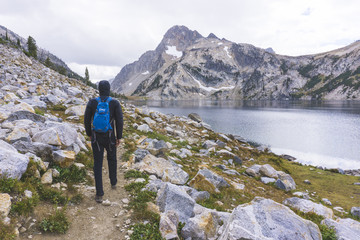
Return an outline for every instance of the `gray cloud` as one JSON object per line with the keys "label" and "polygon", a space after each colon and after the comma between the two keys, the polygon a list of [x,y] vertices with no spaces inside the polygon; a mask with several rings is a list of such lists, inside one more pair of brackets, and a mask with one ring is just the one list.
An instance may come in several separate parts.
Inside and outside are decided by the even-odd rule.
{"label": "gray cloud", "polygon": [[346,45],[360,38],[357,24],[360,20],[360,16],[357,12],[360,7],[360,2],[353,0],[348,0],[345,5],[342,0],[319,0],[315,1],[307,0],[302,1],[292,0],[243,0],[239,1],[233,0],[214,1],[210,0],[184,0],[180,1],[170,0],[95,0],[91,1],[79,0],[0,0],[0,24],[9,28],[24,37],[31,35],[36,39],[38,45],[52,52],[68,63],[78,66],[91,65],[99,75],[104,66],[112,66],[114,73],[119,68],[138,59],[145,51],[155,49],[167,30],[174,25],[184,25],[206,36],[211,32],[219,36],[238,43],[249,43],[262,48],[272,47],[277,53],[289,55],[297,55],[315,53]]}

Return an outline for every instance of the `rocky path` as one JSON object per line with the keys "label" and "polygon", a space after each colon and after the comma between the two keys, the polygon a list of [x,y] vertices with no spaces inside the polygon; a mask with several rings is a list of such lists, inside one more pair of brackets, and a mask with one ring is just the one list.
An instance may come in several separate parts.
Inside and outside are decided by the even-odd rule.
{"label": "rocky path", "polygon": [[118,183],[116,189],[112,189],[109,181],[106,157],[104,157],[103,172],[103,181],[105,194],[103,198],[104,202],[101,204],[96,203],[94,199],[95,191],[93,187],[87,189],[83,191],[84,198],[81,204],[76,206],[68,206],[67,215],[71,223],[70,227],[66,234],[38,234],[34,233],[31,235],[21,235],[21,239],[35,239],[62,240],[66,239],[89,240],[107,239],[112,240],[119,239],[123,240],[128,238],[128,227],[130,224],[130,214],[126,208],[129,197],[127,192],[123,187],[128,183],[124,178],[124,171],[121,167],[121,157],[123,150],[122,146],[118,146]]}

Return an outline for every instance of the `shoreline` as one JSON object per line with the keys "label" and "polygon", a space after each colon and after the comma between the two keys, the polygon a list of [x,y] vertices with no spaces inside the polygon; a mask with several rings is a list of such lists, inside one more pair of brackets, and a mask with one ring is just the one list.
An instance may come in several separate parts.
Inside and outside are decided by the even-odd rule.
{"label": "shoreline", "polygon": [[[280,157],[284,157],[290,161],[293,161],[300,164],[304,166],[308,166],[323,170],[337,171],[340,173],[355,176],[360,176],[360,168],[348,168],[334,167],[330,167],[323,165],[314,165],[312,161],[308,161],[300,160],[300,158],[295,156],[296,155],[288,154],[285,152],[281,153],[277,152],[274,152],[272,147],[268,145],[263,144],[250,140],[238,135],[230,133],[232,135],[236,138],[244,142],[261,151],[267,149],[271,152]],[[156,111],[169,116],[182,117],[172,113],[165,113],[152,108],[146,105],[136,106],[143,109],[145,108],[151,111]],[[329,157],[331,159],[339,159],[341,158],[332,157],[318,154],[314,153],[309,153],[309,155],[325,157]],[[206,122],[201,121],[210,127],[210,129],[214,130],[211,125]],[[225,133],[216,131],[217,133],[222,134],[227,134]],[[284,149],[276,148],[279,150],[290,150],[288,149]],[[127,104],[134,104],[129,102],[124,103]],[[354,161],[356,160],[348,159],[350,161]],[[187,115],[183,117],[188,117]],[[294,151],[293,149],[289,151]]]}

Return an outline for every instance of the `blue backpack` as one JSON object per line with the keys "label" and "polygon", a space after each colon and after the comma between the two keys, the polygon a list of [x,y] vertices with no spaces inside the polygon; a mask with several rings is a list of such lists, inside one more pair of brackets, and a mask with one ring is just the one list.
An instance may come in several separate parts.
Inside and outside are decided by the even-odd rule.
{"label": "blue backpack", "polygon": [[96,132],[106,133],[110,129],[112,129],[110,121],[110,117],[109,102],[113,99],[110,97],[108,97],[105,102],[102,102],[100,97],[97,97],[96,99],[98,103],[96,111],[94,116],[93,123],[93,130]]}

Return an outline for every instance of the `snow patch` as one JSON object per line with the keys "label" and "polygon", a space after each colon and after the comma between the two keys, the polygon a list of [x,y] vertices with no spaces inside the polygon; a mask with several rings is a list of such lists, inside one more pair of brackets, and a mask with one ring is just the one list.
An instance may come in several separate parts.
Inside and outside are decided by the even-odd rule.
{"label": "snow patch", "polygon": [[146,71],[140,74],[145,75],[149,74],[149,71]]}
{"label": "snow patch", "polygon": [[131,82],[127,85],[132,86],[132,82]]}
{"label": "snow patch", "polygon": [[176,46],[167,46],[166,54],[174,56],[175,58],[179,58],[182,57],[183,53],[181,51],[177,51]]}
{"label": "snow patch", "polygon": [[220,42],[219,41],[218,45],[222,45],[224,43]]}
{"label": "snow patch", "polygon": [[225,46],[224,49],[226,52],[228,57],[231,58],[232,58],[232,57],[229,52],[228,50],[228,46]]}
{"label": "snow patch", "polygon": [[225,90],[230,90],[234,88],[234,86],[224,87],[217,88],[211,87],[207,87],[201,84],[201,82],[194,77],[189,73],[188,73],[192,78],[199,86],[202,89],[208,92],[214,91]]}

